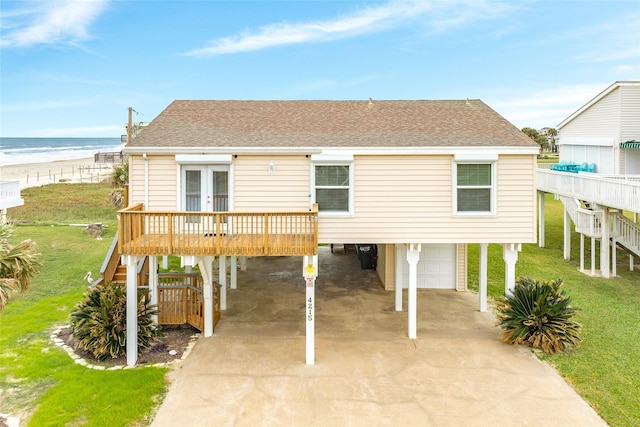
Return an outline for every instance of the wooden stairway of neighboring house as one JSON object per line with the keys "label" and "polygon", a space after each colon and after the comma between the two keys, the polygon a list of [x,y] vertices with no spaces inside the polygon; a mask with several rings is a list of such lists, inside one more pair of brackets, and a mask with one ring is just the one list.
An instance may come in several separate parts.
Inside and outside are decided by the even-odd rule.
{"label": "wooden stairway of neighboring house", "polygon": [[[579,200],[563,196],[558,196],[576,227],[576,232],[583,234],[587,237],[598,239],[602,239],[602,228],[604,211],[599,211],[593,210],[593,206],[589,201]],[[615,241],[616,245],[620,247],[630,254],[640,257],[640,226],[626,217],[620,212],[616,210],[611,210],[608,214],[608,222],[610,226],[609,232],[610,240]]]}

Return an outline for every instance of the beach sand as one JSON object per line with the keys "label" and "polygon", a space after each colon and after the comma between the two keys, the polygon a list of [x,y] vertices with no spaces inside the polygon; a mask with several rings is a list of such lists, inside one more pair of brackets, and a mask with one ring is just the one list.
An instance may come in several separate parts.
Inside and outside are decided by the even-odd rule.
{"label": "beach sand", "polygon": [[20,189],[64,182],[70,183],[91,182],[99,182],[109,177],[112,171],[113,164],[109,163],[94,163],[93,157],[89,158],[58,161],[51,162],[13,165],[8,165],[0,167],[0,181],[11,181],[20,180]]}

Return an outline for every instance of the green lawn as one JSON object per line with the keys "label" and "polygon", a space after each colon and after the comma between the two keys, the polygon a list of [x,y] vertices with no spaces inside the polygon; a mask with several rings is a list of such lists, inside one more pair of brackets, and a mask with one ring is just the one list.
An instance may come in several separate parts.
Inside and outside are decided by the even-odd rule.
{"label": "green lawn", "polygon": [[[146,367],[120,371],[103,371],[87,369],[76,364],[59,348],[51,344],[49,337],[54,326],[68,324],[69,314],[88,286],[83,277],[88,270],[97,276],[116,228],[115,208],[109,206],[110,186],[102,184],[61,184],[24,190],[25,206],[8,211],[11,218],[30,224],[16,227],[15,241],[31,238],[36,242],[44,265],[28,292],[13,298],[0,316],[0,412],[18,414],[23,418],[31,414],[28,425],[41,426],[75,425],[98,426],[124,426],[142,423],[165,391],[165,369]],[[83,233],[84,228],[67,224],[101,222],[107,224],[102,242]]]}
{"label": "green lawn", "polygon": [[[97,275],[116,228],[115,208],[108,205],[110,186],[103,184],[57,184],[45,187],[24,190],[25,206],[9,210],[10,218],[30,224],[17,227],[16,241],[29,237],[36,241],[44,263],[41,273],[33,280],[30,291],[13,299],[0,315],[0,412],[30,415],[29,425],[39,426],[54,425],[122,426],[143,425],[165,392],[165,369],[147,367],[121,371],[95,371],[78,366],[62,351],[50,343],[49,335],[54,326],[68,324],[69,313],[84,293],[87,283],[82,279],[87,270]],[[567,292],[581,309],[577,319],[583,326],[583,345],[569,354],[543,358],[557,369],[611,426],[640,426],[640,362],[640,329],[638,325],[640,309],[640,271],[628,272],[628,257],[620,255],[617,278],[609,280],[585,276],[577,271],[578,237],[574,232],[571,262],[562,259],[562,207],[549,195],[545,207],[547,248],[542,249],[535,245],[524,245],[517,264],[517,275],[545,279],[563,278]],[[504,292],[504,264],[499,245],[489,245],[488,285],[490,297],[500,297]],[[107,225],[102,242],[83,233],[83,228],[67,224],[101,222]],[[469,281],[471,289],[477,289],[478,246],[469,247]]]}
{"label": "green lawn", "polygon": [[[564,279],[566,292],[572,297],[575,306],[582,308],[576,318],[583,326],[582,334],[584,341],[579,348],[565,355],[544,356],[544,360],[555,366],[562,375],[597,411],[612,426],[640,426],[640,367],[640,270],[629,271],[629,257],[618,250],[617,278],[605,279],[587,276],[579,272],[579,235],[572,233],[571,261],[563,261],[562,220],[562,205],[548,194],[545,203],[546,248],[540,248],[536,245],[524,245],[516,266],[516,275],[548,280],[559,278]],[[501,246],[489,245],[488,290],[491,297],[500,297],[504,292],[504,265]],[[478,245],[473,245],[469,251],[469,277],[470,287],[477,290],[478,276]],[[590,252],[586,252],[586,259],[590,260]]]}

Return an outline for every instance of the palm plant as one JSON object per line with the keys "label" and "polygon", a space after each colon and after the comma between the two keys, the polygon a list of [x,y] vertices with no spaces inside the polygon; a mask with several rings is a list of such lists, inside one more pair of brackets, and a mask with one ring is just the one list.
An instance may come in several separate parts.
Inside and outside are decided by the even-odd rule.
{"label": "palm plant", "polygon": [[[126,289],[123,285],[116,283],[107,283],[107,284],[90,288],[87,292],[84,300],[77,304],[76,308],[71,314],[71,325],[73,338],[82,348],[90,353],[98,360],[105,360],[109,357],[117,358],[126,354]],[[148,297],[139,292],[137,301],[138,311],[138,349],[142,350],[150,348],[157,337],[161,336],[160,328],[152,321],[152,315],[157,314],[157,309],[149,304]]]}
{"label": "palm plant", "polygon": [[581,325],[572,319],[579,309],[571,305],[571,298],[567,296],[564,290],[559,290],[563,283],[562,279],[541,282],[527,277],[518,278],[512,294],[498,301],[496,306],[497,310],[498,324],[502,328],[503,342],[514,344],[525,344],[539,349],[548,354],[558,353],[579,345],[581,341],[580,335]]}
{"label": "palm plant", "polygon": [[39,259],[41,255],[36,252],[36,243],[29,239],[23,241],[14,246],[9,243],[9,239],[13,234],[13,230],[11,226],[6,224],[0,224],[0,311],[5,307],[8,302],[11,293],[19,289],[24,292],[29,287],[31,278],[37,274],[42,264]]}

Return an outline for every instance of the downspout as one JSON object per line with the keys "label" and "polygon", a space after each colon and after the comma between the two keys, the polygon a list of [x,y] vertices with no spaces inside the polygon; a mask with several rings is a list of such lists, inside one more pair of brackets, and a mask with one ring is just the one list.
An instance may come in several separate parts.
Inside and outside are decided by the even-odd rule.
{"label": "downspout", "polygon": [[149,209],[149,167],[148,163],[147,152],[143,153],[144,165],[144,203],[145,209]]}

